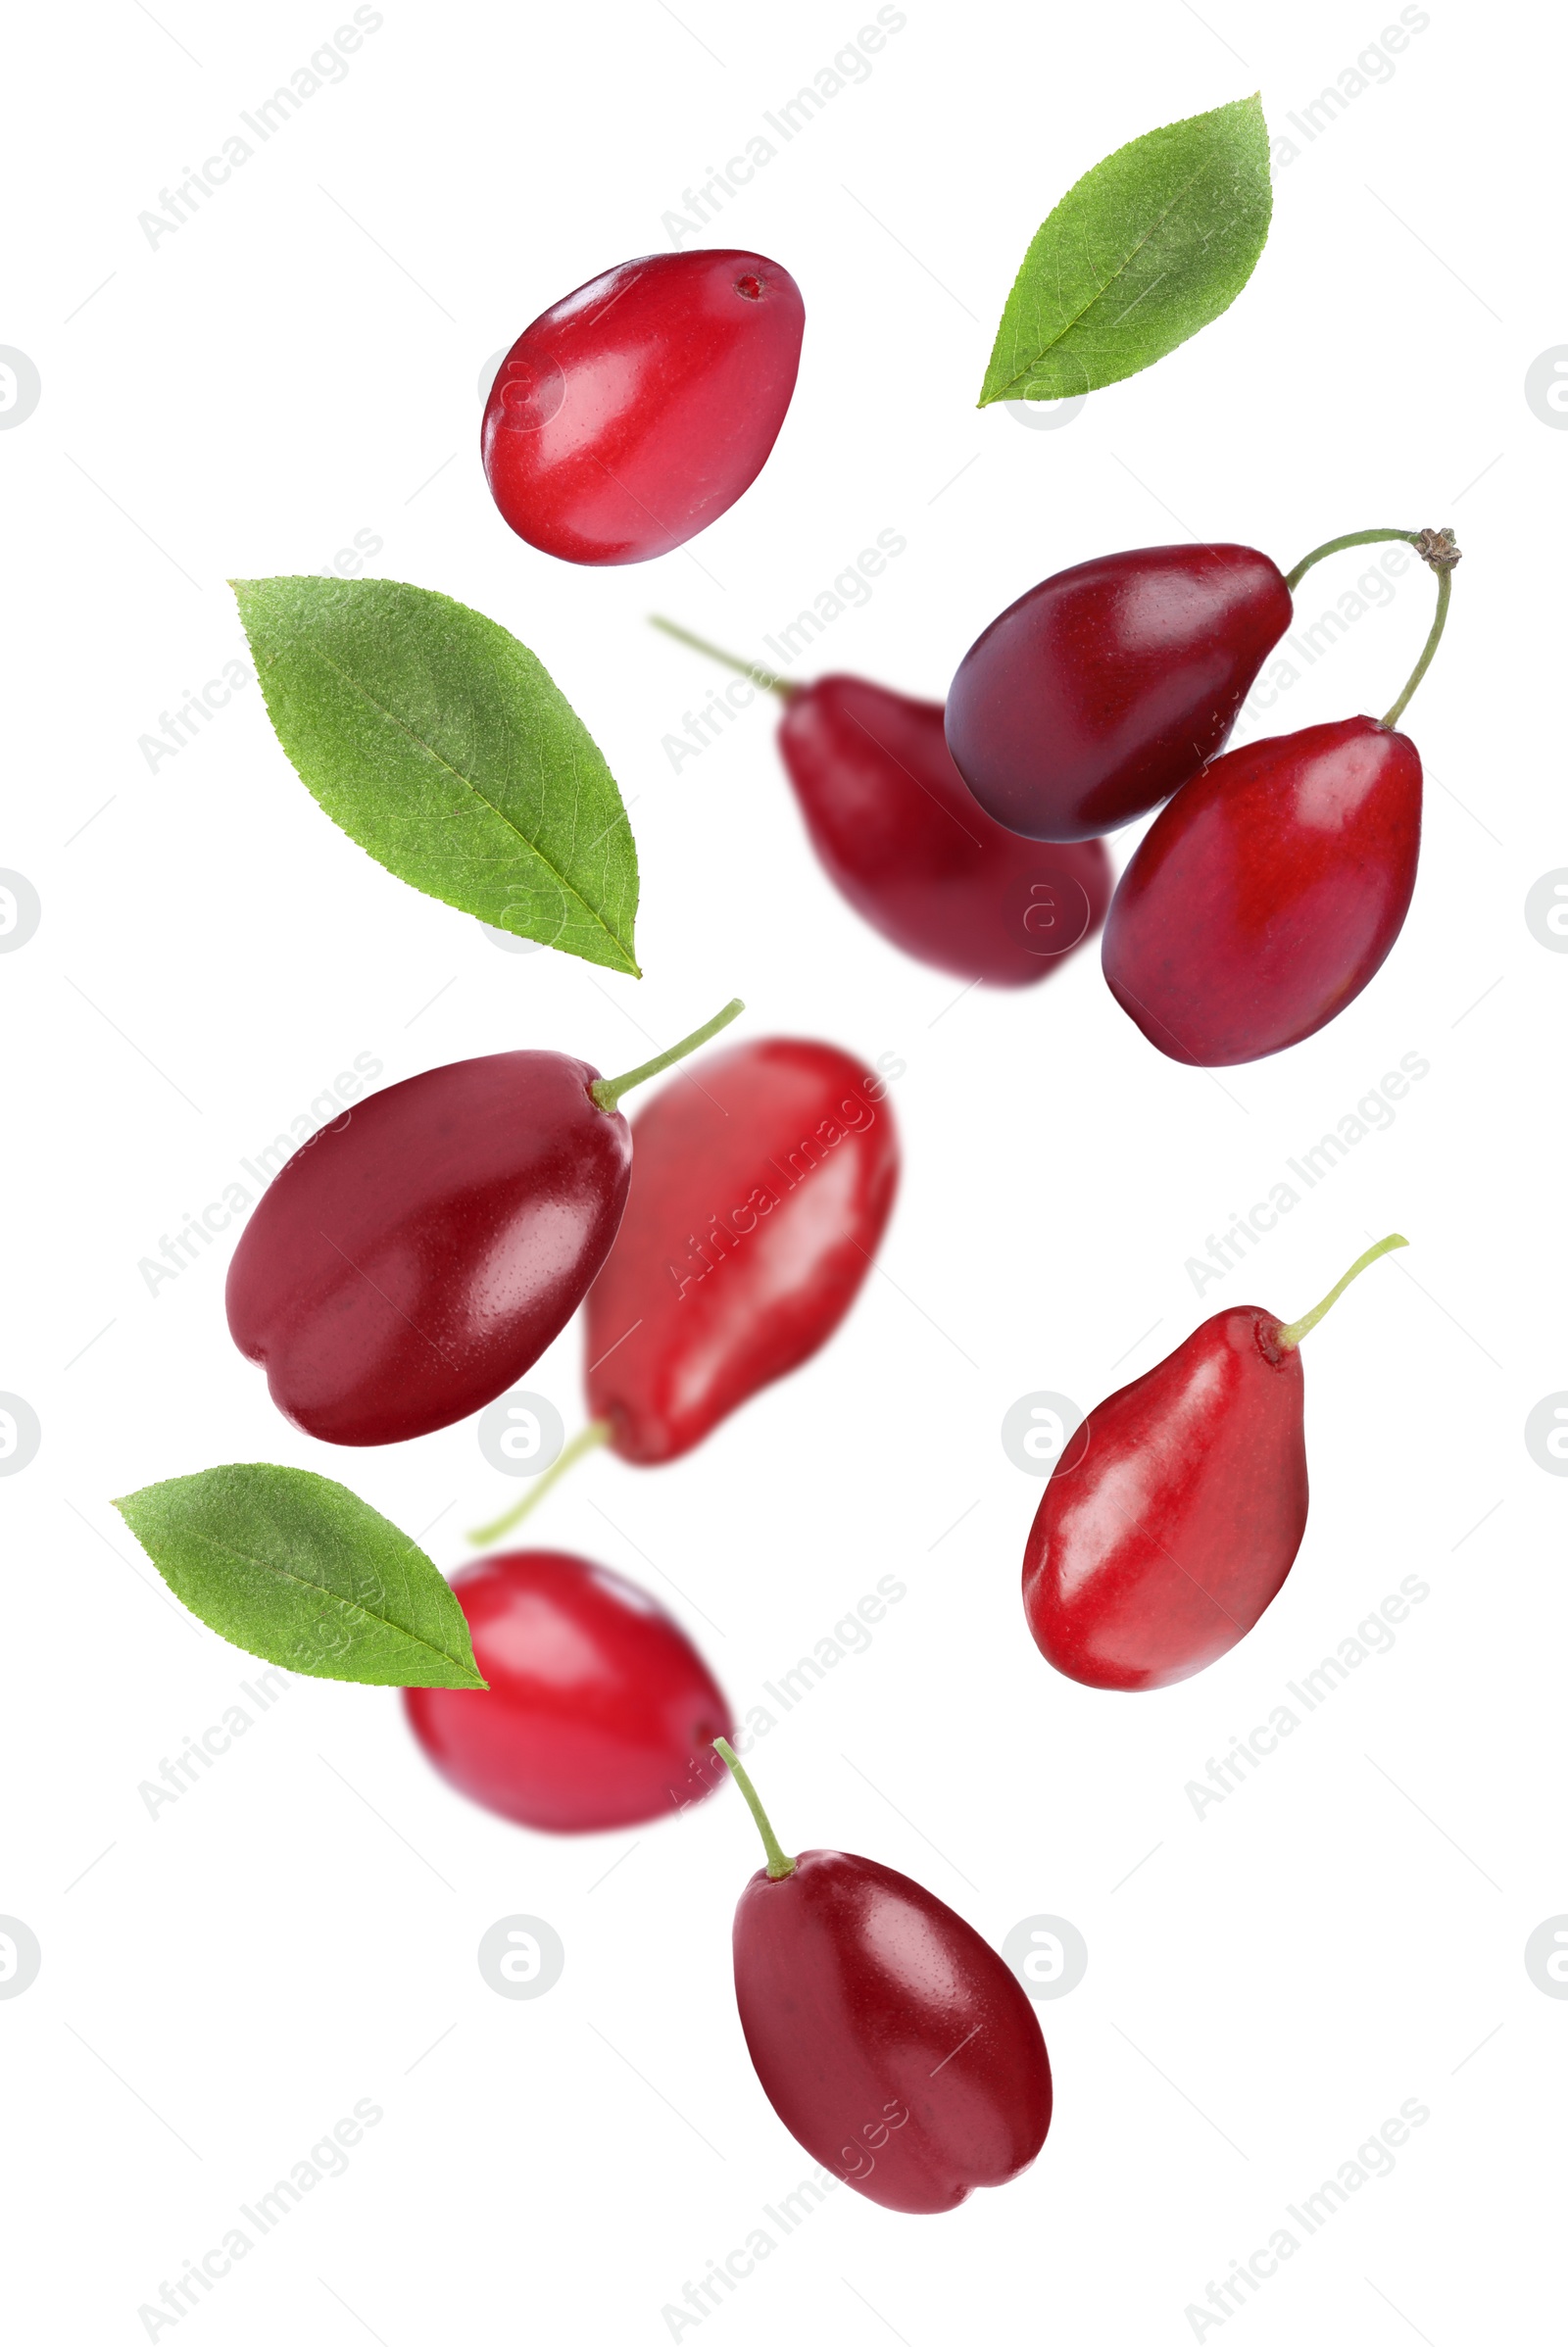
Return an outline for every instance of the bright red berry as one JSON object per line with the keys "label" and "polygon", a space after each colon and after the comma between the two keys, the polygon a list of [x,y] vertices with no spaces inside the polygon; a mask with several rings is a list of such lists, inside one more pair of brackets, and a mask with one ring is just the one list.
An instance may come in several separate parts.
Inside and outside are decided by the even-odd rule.
{"label": "bright red berry", "polygon": [[1185,785],[1156,817],[1121,877],[1104,931],[1102,960],[1110,991],[1148,1039],[1169,1057],[1189,1064],[1222,1066],[1254,1060],[1298,1044],[1332,1020],[1366,987],[1393,948],[1412,901],[1421,836],[1423,767],[1412,740],[1370,717],[1360,716],[1252,743],[1225,755]]}
{"label": "bright red berry", "polygon": [[284,1164],[253,1212],[229,1266],[226,1296],[229,1329],[241,1351],[265,1367],[273,1401],[303,1431],[326,1442],[363,1446],[403,1441],[464,1418],[512,1385],[561,1332],[610,1250],[625,1203],[632,1145],[626,1119],[594,1103],[592,1066],[555,1052],[523,1051],[456,1062],[382,1089],[317,1136]]}
{"label": "bright red berry", "polygon": [[628,1075],[607,1080],[583,1061],[551,1051],[509,1052],[453,1063],[380,1090],[310,1140],[282,1166],[252,1214],[230,1263],[226,1292],[227,1322],[239,1350],[266,1367],[271,1398],[291,1421],[319,1440],[357,1446],[400,1442],[456,1422],[507,1391],[561,1332],[607,1256],[622,1215],[630,1176],[631,1132],[615,1101],[627,1088],[682,1057],[740,1011],[738,1001],[691,1036]]}
{"label": "bright red berry", "polygon": [[1213,1314],[1156,1367],[1098,1404],[1064,1447],[1042,1496],[1027,1542],[1023,1570],[1024,1605],[1031,1633],[1045,1657],[1067,1676],[1096,1687],[1140,1691],[1175,1684],[1216,1661],[1251,1630],[1283,1587],[1303,1537],[1308,1507],[1300,1341],[1366,1265],[1405,1241],[1395,1235],[1366,1251],[1315,1309],[1291,1325],[1252,1305]]}
{"label": "bright red berry", "polygon": [[499,369],[484,409],[480,448],[492,496],[509,526],[541,551],[580,564],[644,562],[681,545],[724,513],[758,477],[782,425],[796,382],[805,316],[799,288],[781,266],[750,252],[693,252],[651,255],[614,267],[556,303],[519,335]]}
{"label": "bright red berry", "polygon": [[453,1586],[468,1625],[477,1666],[489,1692],[409,1687],[404,1698],[413,1730],[433,1764],[462,1793],[516,1823],[561,1834],[599,1831],[669,1816],[707,1794],[723,1777],[710,1745],[730,1729],[727,1700],[686,1634],[646,1591],[598,1564],[551,1550],[491,1555],[455,1575]]}
{"label": "bright red berry", "polygon": [[675,1082],[655,1096],[634,1121],[635,1170],[619,1237],[587,1298],[586,1333],[589,1412],[609,1424],[612,1448],[643,1465],[679,1456],[755,1393],[810,1357],[839,1326],[869,1271],[897,1190],[899,1150],[884,1082],[852,1056],[824,1043],[769,1038],[705,1058],[700,1082]]}
{"label": "bright red berry", "polygon": [[1051,975],[1102,923],[1111,891],[1111,866],[1101,840],[1044,848],[996,822],[966,790],[946,744],[942,704],[919,701],[854,677],[831,674],[789,693],[778,734],[781,751],[816,854],[839,889],[872,925],[903,951],[956,976],[1007,987],[1032,985]]}
{"label": "bright red berry", "polygon": [[902,2213],[940,2213],[958,2206],[974,2188],[1005,2183],[1029,2166],[1044,2145],[1054,2107],[1051,2071],[1040,2025],[1028,1996],[1009,1968],[965,1921],[921,1885],[872,1859],[816,1848],[790,1859],[780,1848],[743,1767],[721,1746],[762,1833],[769,1863],[751,1878],[737,1907],[733,1931],[734,1978],[741,2024],[758,2077],[779,2119],[812,2158],[870,2200]]}
{"label": "bright red berry", "polygon": [[979,805],[1004,826],[1037,840],[1079,841],[1114,830],[1165,800],[1221,749],[1264,659],[1291,622],[1293,601],[1285,579],[1269,557],[1238,545],[1154,547],[1097,558],[1045,579],[999,615],[964,656],[947,702],[946,736],[955,760]]}

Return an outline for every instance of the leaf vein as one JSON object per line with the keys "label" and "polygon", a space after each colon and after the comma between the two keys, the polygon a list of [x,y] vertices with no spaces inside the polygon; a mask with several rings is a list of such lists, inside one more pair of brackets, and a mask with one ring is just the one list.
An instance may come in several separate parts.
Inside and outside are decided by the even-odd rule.
{"label": "leaf vein", "polygon": [[[624,959],[626,968],[635,971],[636,964],[603,913],[587,902],[543,851],[474,780],[453,764],[431,744],[425,742],[393,710],[385,706],[370,690],[316,643],[309,648],[376,712],[396,727],[415,748],[471,792],[477,801],[506,825],[551,876],[563,895],[574,901]],[[573,780],[573,820],[580,791]]]}
{"label": "leaf vein", "polygon": [[1198,165],[1193,173],[1174,190],[1169,200],[1120,261],[1113,266],[1102,282],[1098,276],[1097,256],[1086,249],[1081,260],[1096,288],[1080,309],[1042,338],[1040,348],[1029,362],[1003,386],[1003,397],[1026,382],[1034,367],[1050,351],[1057,347],[1103,301],[1110,285],[1123,275],[1179,205],[1201,180],[1219,168],[1219,159],[1211,158]]}
{"label": "leaf vein", "polygon": [[463,1657],[455,1655],[420,1631],[410,1629],[363,1604],[360,1600],[348,1597],[270,1559],[253,1555],[232,1546],[206,1530],[193,1532],[191,1537],[219,1554],[255,1572],[273,1577],[297,1588],[310,1590],[340,1607],[450,1661],[462,1664]]}

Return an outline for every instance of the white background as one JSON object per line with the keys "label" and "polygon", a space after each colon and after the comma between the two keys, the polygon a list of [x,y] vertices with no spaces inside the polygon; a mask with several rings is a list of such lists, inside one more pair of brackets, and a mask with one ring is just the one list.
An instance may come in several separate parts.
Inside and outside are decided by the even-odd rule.
{"label": "white background", "polygon": [[[384,2121],[176,2329],[216,2343],[667,2338],[661,2311],[809,2170],[750,2073],[728,1984],[728,1915],[759,1852],[732,1795],[642,1834],[549,1840],[461,1803],[424,1765],[392,1693],[302,1680],[180,1803],[149,1819],[136,1787],[230,1703],[250,1662],[181,1616],[107,1503],[113,1493],[226,1459],[276,1458],[341,1476],[456,1568],[465,1531],[515,1491],[480,1459],[471,1422],[387,1452],[334,1452],[290,1431],[224,1333],[222,1243],[153,1297],[137,1267],[361,1051],[398,1077],[469,1053],[554,1045],[616,1070],[743,993],[746,1026],[898,1053],[906,1172],[882,1265],[830,1349],[668,1469],[593,1459],[547,1504],[537,1534],[647,1581],[692,1630],[742,1706],[891,1571],[909,1594],[755,1753],[784,1839],[862,1850],[916,1876],[997,1942],[1026,1915],[1065,1915],[1088,1939],[1088,1978],[1043,2013],[1058,2114],[1036,2168],[941,2221],[896,2217],[841,2189],[693,2332],[708,2341],[1186,2340],[1192,2304],[1412,2096],[1431,2119],[1222,2328],[1276,2342],[1541,2336],[1560,2200],[1563,2006],[1526,1978],[1526,1935],[1567,1905],[1559,1772],[1564,1485],[1526,1454],[1524,1416],[1568,1380],[1561,1339],[1559,1085],[1567,963],[1526,930],[1526,890],[1568,859],[1561,795],[1559,436],[1525,404],[1525,368],[1568,334],[1559,296],[1561,39],[1547,18],[1439,4],[1384,79],[1278,171],[1274,230],[1253,281],[1224,319],[1054,432],[973,407],[994,325],[1030,234],[1070,181],[1127,137],[1260,86],[1275,134],[1380,35],[1373,0],[1016,10],[925,5],[699,241],[752,245],[797,274],[809,318],[796,402],[760,483],[690,550],[642,568],[568,570],[511,536],[476,461],[479,369],[548,302],[613,262],[669,244],[661,217],[856,34],[855,8],[629,0],[588,12],[388,0],[383,27],[193,220],[151,249],[136,218],[331,34],[330,7],[102,4],[15,27],[6,168],[14,253],[0,336],[41,370],[37,413],[0,440],[8,512],[5,864],[38,888],[42,925],[0,968],[10,1116],[0,1384],[39,1413],[39,1455],[1,1487],[7,1815],[0,1900],[43,1944],[40,1978],[0,2011],[10,2325],[26,2340],[138,2340],[138,2311],[364,2096]],[[1345,529],[1453,523],[1465,551],[1446,643],[1406,722],[1429,762],[1428,827],[1414,910],[1381,977],[1325,1034],[1220,1082],[1158,1057],[1110,1001],[1092,951],[1037,991],[960,993],[861,927],[813,865],[760,708],[675,776],[660,745],[715,679],[643,621],[659,609],[753,654],[887,527],[908,550],[817,649],[830,663],[936,698],[981,624],[1041,575],[1100,551],[1199,535],[1258,544],[1284,563]],[[519,633],[584,714],[629,799],[643,871],[639,984],[547,953],[517,957],[371,863],[314,808],[248,690],[153,774],[137,739],[245,648],[224,577],[325,567],[360,529],[384,540],[370,568],[456,594]],[[1285,1593],[1238,1652],[1175,1691],[1127,1699],[1056,1678],[1024,1633],[1016,1576],[1038,1490],[1001,1451],[1004,1410],[1039,1387],[1091,1402],[1150,1365],[1221,1302],[1302,1311],[1369,1240],[1407,1232],[1307,1345],[1311,1525]],[[1410,1573],[1430,1597],[1242,1788],[1199,1819],[1184,1788]],[[1416,570],[1246,733],[1386,708],[1427,630],[1432,583]],[[1184,1264],[1408,1052],[1431,1073],[1201,1303]],[[548,1997],[504,2002],[475,1968],[480,1932],[515,1910],[553,1922],[567,1965]],[[568,1329],[529,1381],[580,1420],[579,1336]],[[1352,556],[1302,591],[1308,619],[1354,584]]]}

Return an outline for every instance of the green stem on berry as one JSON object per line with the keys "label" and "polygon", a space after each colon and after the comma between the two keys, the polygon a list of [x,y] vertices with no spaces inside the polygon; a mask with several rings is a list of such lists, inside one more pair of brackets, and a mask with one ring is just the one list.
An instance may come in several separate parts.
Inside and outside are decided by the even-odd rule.
{"label": "green stem on berry", "polygon": [[534,1482],[526,1494],[493,1522],[468,1534],[469,1542],[478,1547],[486,1546],[503,1537],[532,1511],[556,1482],[583,1456],[610,1440],[612,1430],[609,1420],[592,1421],[566,1443],[554,1461]]}
{"label": "green stem on berry", "polygon": [[1337,537],[1316,548],[1301,560],[1286,576],[1286,585],[1293,595],[1305,573],[1324,559],[1342,551],[1368,544],[1395,541],[1413,544],[1420,533],[1407,530],[1373,528]]}
{"label": "green stem on berry", "polygon": [[713,1739],[713,1745],[733,1777],[760,1830],[767,1859],[766,1871],[770,1880],[786,1880],[795,1870],[797,1861],[787,1856],[778,1840],[765,1811],[746,1771],[728,1740],[721,1736]]}
{"label": "green stem on berry", "polygon": [[1325,557],[1358,546],[1391,541],[1412,544],[1438,576],[1438,598],[1434,621],[1419,660],[1397,700],[1380,722],[1392,728],[1408,704],[1432,660],[1445,628],[1451,592],[1451,571],[1461,557],[1450,528],[1428,528],[1416,531],[1374,528],[1338,537],[1311,551],[1286,576],[1286,585],[1293,595],[1305,573]]}
{"label": "green stem on berry", "polygon": [[1291,1349],[1298,1345],[1303,1337],[1318,1323],[1346,1290],[1371,1263],[1392,1250],[1404,1247],[1409,1243],[1402,1236],[1395,1234],[1386,1237],[1359,1256],[1332,1290],[1305,1315],[1294,1323],[1282,1326],[1276,1332],[1275,1342],[1283,1349]]}
{"label": "green stem on berry", "polygon": [[772,670],[735,656],[678,624],[659,615],[652,615],[650,623],[662,632],[731,668],[760,686],[775,693],[787,700],[802,688]]}
{"label": "green stem on berry", "polygon": [[607,1113],[613,1112],[623,1093],[681,1060],[732,1022],[745,1008],[743,1001],[736,997],[704,1025],[662,1052],[614,1079],[596,1078],[588,1088],[597,1107]]}
{"label": "green stem on berry", "polygon": [[1401,693],[1381,720],[1383,726],[1392,728],[1403,711],[1429,667],[1443,634],[1446,619],[1451,590],[1451,567],[1439,568],[1436,613],[1429,634],[1418,660]]}

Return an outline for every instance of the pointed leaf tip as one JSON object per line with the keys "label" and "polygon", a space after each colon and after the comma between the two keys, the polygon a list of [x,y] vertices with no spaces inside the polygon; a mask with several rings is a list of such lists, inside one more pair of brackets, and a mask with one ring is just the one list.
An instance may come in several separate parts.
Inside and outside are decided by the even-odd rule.
{"label": "pointed leaf tip", "polygon": [[286,755],[319,806],[358,845],[405,882],[496,927],[640,978],[633,940],[639,885],[635,846],[619,791],[591,736],[535,656],[499,624],[446,595],[394,581],[287,576],[231,582],[270,717]]}
{"label": "pointed leaf tip", "polygon": [[249,1653],[304,1675],[370,1684],[484,1690],[463,1610],[452,1589],[420,1548],[347,1488],[311,1472],[264,1463],[221,1467],[149,1486],[113,1502],[176,1597],[210,1628]]}
{"label": "pointed leaf tip", "polygon": [[1148,133],[1103,158],[1063,196],[1033,238],[1004,309],[978,402],[1066,399],[1128,377],[1159,360],[1224,313],[1246,284],[1264,247],[1272,209],[1268,138],[1259,92]]}

